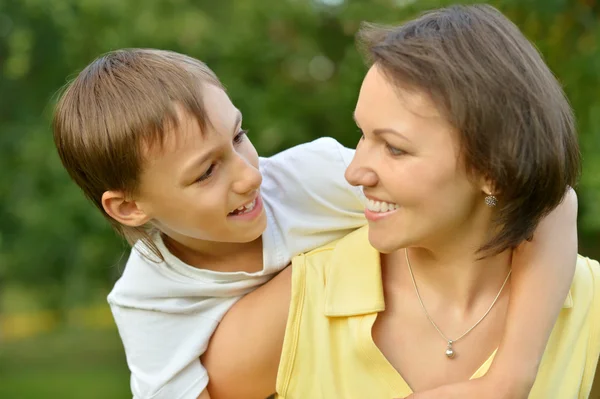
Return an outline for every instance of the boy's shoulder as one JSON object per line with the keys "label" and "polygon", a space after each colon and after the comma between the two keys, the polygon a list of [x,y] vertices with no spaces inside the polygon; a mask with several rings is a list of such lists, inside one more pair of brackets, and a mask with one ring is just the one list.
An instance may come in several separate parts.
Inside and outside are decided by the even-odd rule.
{"label": "boy's shoulder", "polygon": [[303,169],[310,168],[304,172],[312,170],[318,170],[322,173],[327,173],[328,169],[321,169],[325,166],[340,165],[344,170],[350,162],[354,154],[354,150],[345,147],[336,140],[330,137],[324,137],[289,148],[270,157],[261,158],[261,166],[278,166],[286,168],[301,168]]}
{"label": "boy's shoulder", "polygon": [[[338,212],[341,209],[362,210],[362,190],[357,187],[352,187],[346,180],[344,174],[354,155],[354,150],[346,148],[333,138],[324,137],[313,141],[290,148],[268,158],[261,158],[261,172],[263,176],[263,183],[260,190],[267,196],[267,200],[271,200],[275,202],[284,201],[293,209],[297,209],[307,215],[318,215],[321,204]],[[348,199],[352,202],[349,208]]]}
{"label": "boy's shoulder", "polygon": [[143,298],[149,298],[155,295],[163,289],[171,279],[168,278],[163,271],[165,268],[163,262],[159,260],[155,262],[149,258],[140,241],[132,247],[128,258],[121,275],[115,284],[108,297],[109,304],[125,302]]}
{"label": "boy's shoulder", "polygon": [[[277,267],[284,267],[294,255],[306,252],[335,240],[365,224],[364,211],[364,195],[359,187],[353,187],[346,180],[344,175],[347,167],[353,157],[354,151],[343,146],[334,139],[326,137],[291,148],[270,158],[262,158],[261,169],[263,179],[261,191],[269,221],[267,230],[263,236],[263,244],[266,251],[280,254],[276,260]],[[267,260],[266,265],[270,266],[272,262]]]}
{"label": "boy's shoulder", "polygon": [[168,302],[169,298],[179,298],[189,296],[189,290],[195,290],[199,294],[206,282],[192,278],[179,272],[170,258],[173,257],[164,246],[155,239],[154,241],[165,260],[158,259],[140,240],[132,247],[123,271],[108,297],[108,302],[114,305],[139,308],[148,306],[153,307],[159,306],[154,302],[163,303]]}
{"label": "boy's shoulder", "polygon": [[114,306],[174,314],[199,312],[207,314],[217,312],[220,318],[222,304],[247,293],[253,289],[261,285],[270,278],[266,273],[253,276],[225,273],[194,267],[186,264],[168,251],[165,245],[160,240],[155,242],[165,260],[159,260],[149,252],[143,243],[139,240],[133,247],[122,274],[114,286],[107,298],[110,305]]}

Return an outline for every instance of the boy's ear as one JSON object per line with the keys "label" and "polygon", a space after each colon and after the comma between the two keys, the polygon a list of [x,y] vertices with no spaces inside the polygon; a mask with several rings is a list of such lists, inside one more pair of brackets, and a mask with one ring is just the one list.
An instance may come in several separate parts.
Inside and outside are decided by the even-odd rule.
{"label": "boy's ear", "polygon": [[129,198],[121,191],[107,191],[103,193],[101,200],[102,205],[106,213],[112,218],[124,225],[132,227],[138,227],[147,223],[152,218],[141,209],[136,201]]}

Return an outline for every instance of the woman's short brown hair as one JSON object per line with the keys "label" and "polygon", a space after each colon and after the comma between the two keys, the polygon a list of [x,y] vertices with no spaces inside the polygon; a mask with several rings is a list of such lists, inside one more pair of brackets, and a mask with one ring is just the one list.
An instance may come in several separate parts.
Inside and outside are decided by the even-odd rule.
{"label": "woman's short brown hair", "polygon": [[480,250],[486,252],[497,253],[512,247],[531,237],[541,218],[555,208],[562,200],[569,186],[575,186],[580,170],[580,157],[572,110],[560,85],[536,49],[524,36],[515,25],[494,8],[487,5],[454,6],[428,12],[416,19],[397,27],[380,27],[365,24],[358,35],[358,40],[369,62],[380,66],[390,80],[401,86],[426,91],[459,133],[463,158],[469,172],[490,179],[499,200],[495,221],[497,232]]}
{"label": "woman's short brown hair", "polygon": [[150,49],[124,49],[108,53],[93,61],[68,85],[58,102],[53,121],[54,139],[61,161],[71,177],[108,220],[116,230],[133,245],[138,240],[142,240],[151,253],[159,259],[163,259],[160,252],[153,242],[146,227],[135,228],[122,225],[108,215],[102,206],[101,199],[104,192],[110,190],[119,190],[129,195],[136,192],[144,159],[144,149],[151,145],[164,143],[165,135],[178,125],[177,106],[181,106],[198,120],[201,129],[209,123],[203,101],[203,84],[210,84],[222,87],[216,75],[201,61],[175,52]]}

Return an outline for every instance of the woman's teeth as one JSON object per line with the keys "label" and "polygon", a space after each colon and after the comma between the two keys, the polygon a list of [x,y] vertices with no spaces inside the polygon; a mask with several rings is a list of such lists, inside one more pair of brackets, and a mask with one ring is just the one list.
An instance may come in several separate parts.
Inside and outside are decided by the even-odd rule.
{"label": "woman's teeth", "polygon": [[253,210],[256,204],[256,199],[250,203],[240,207],[229,213],[235,215],[247,213]]}
{"label": "woman's teeth", "polygon": [[369,211],[373,212],[382,213],[392,211],[398,209],[400,206],[397,204],[372,200],[368,198],[366,206]]}

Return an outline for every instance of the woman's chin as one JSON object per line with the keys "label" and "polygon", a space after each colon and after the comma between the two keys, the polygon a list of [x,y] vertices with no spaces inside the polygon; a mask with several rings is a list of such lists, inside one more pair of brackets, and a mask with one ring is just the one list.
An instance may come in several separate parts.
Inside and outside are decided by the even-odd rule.
{"label": "woman's chin", "polygon": [[405,247],[404,241],[397,234],[391,234],[382,230],[377,229],[373,229],[369,228],[369,239],[370,245],[374,248],[379,252],[383,254],[387,254],[392,253],[400,249]]}

